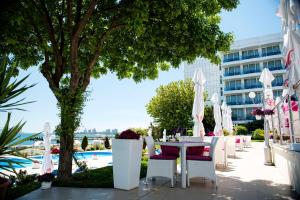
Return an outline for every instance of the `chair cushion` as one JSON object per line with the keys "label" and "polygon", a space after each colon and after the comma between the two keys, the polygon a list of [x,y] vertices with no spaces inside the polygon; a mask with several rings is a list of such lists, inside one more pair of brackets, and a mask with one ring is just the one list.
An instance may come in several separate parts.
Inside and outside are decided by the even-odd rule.
{"label": "chair cushion", "polygon": [[156,155],[150,156],[150,159],[163,160],[174,160],[178,158],[175,156],[168,156],[160,154],[158,155]]}
{"label": "chair cushion", "polygon": [[208,146],[207,145],[204,149],[204,152],[209,152],[210,151],[210,147]]}
{"label": "chair cushion", "polygon": [[202,155],[204,150],[204,146],[198,146],[196,147],[188,147],[186,153],[188,155]]}
{"label": "chair cushion", "polygon": [[195,155],[187,155],[186,159],[188,160],[192,160],[207,161],[212,161],[212,158],[209,156]]}
{"label": "chair cushion", "polygon": [[236,138],[235,144],[236,143],[240,143],[240,141],[241,143],[240,138]]}
{"label": "chair cushion", "polygon": [[161,147],[162,155],[167,156],[174,156],[179,157],[179,151],[180,149],[178,147],[172,146],[161,145]]}

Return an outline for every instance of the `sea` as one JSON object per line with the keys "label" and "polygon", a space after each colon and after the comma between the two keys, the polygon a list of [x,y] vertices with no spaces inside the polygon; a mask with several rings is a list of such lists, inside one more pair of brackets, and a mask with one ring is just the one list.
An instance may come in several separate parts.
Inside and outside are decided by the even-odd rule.
{"label": "sea", "polygon": [[[74,140],[79,140],[81,143],[81,141],[84,136],[87,136],[89,145],[90,144],[92,144],[94,140],[97,140],[104,139],[106,136],[110,138],[112,138],[115,136],[112,134],[94,133],[87,133],[81,134],[83,133],[77,134],[76,132]],[[34,140],[30,140],[26,141],[19,145],[33,146],[32,145],[37,141],[42,141],[43,137],[43,133],[41,133],[35,137],[39,139]],[[59,137],[53,133],[51,137],[51,144],[58,144]],[[19,139],[22,139],[33,135],[34,133],[18,133]]]}

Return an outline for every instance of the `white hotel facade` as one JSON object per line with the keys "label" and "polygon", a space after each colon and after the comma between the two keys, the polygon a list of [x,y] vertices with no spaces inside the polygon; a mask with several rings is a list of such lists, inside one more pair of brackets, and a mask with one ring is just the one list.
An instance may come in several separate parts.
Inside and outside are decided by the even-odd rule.
{"label": "white hotel facade", "polygon": [[[252,115],[250,114],[254,107],[262,107],[262,85],[259,81],[259,77],[264,67],[267,67],[271,71],[275,78],[276,79],[272,82],[274,99],[282,94],[283,76],[285,72],[282,53],[282,38],[281,34],[272,34],[264,36],[251,38],[240,40],[233,43],[229,52],[222,54],[222,61],[221,66],[213,68],[213,69],[203,61],[203,65],[200,64],[196,66],[202,68],[207,78],[208,82],[216,82],[208,84],[218,87],[211,89],[207,86],[206,88],[210,94],[210,90],[215,91],[220,91],[219,93],[221,97],[232,109],[232,119],[235,124],[246,123],[254,119]],[[191,78],[189,71],[193,71],[191,66],[185,65],[185,78]],[[257,96],[253,100],[249,98],[249,94],[251,91],[255,92]],[[213,72],[217,68],[219,69],[219,73]]]}

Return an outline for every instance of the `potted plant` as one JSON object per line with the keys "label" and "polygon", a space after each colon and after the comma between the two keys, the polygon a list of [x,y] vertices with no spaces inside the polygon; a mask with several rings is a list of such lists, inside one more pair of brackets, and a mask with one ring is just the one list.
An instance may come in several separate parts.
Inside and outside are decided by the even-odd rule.
{"label": "potted plant", "polygon": [[41,182],[41,189],[47,189],[51,188],[52,181],[54,180],[54,175],[51,173],[45,173],[45,174],[38,176],[38,181]]}
{"label": "potted plant", "polygon": [[118,139],[112,139],[113,170],[114,188],[126,190],[130,190],[135,188],[139,186],[140,172],[141,165],[142,151],[143,142],[138,134],[131,130],[126,130],[120,134]]}
{"label": "potted plant", "polygon": [[260,120],[263,116],[268,115],[273,115],[274,113],[274,111],[270,109],[266,109],[262,110],[262,109],[257,108],[255,109],[250,113],[256,117],[256,120]]}

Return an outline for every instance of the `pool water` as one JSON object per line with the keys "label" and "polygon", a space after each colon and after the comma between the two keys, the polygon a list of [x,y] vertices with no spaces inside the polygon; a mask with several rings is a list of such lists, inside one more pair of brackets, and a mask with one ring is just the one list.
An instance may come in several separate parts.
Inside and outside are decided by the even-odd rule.
{"label": "pool water", "polygon": [[[91,160],[95,158],[97,158],[101,163],[101,160],[106,162],[107,164],[108,165],[112,163],[112,152],[104,151],[90,151],[86,152],[75,152],[75,157],[80,161],[87,160]],[[12,166],[16,169],[19,169],[29,167],[31,167],[33,162],[30,160],[22,158],[14,157],[12,157],[8,160],[20,162],[21,164],[22,165],[15,164]],[[43,160],[43,155],[39,155],[37,156],[31,156],[29,157],[30,159],[39,161],[41,164]],[[59,155],[57,154],[52,154],[52,160],[54,163],[58,163],[59,159]],[[3,166],[7,166],[7,163],[0,162],[0,165]]]}

